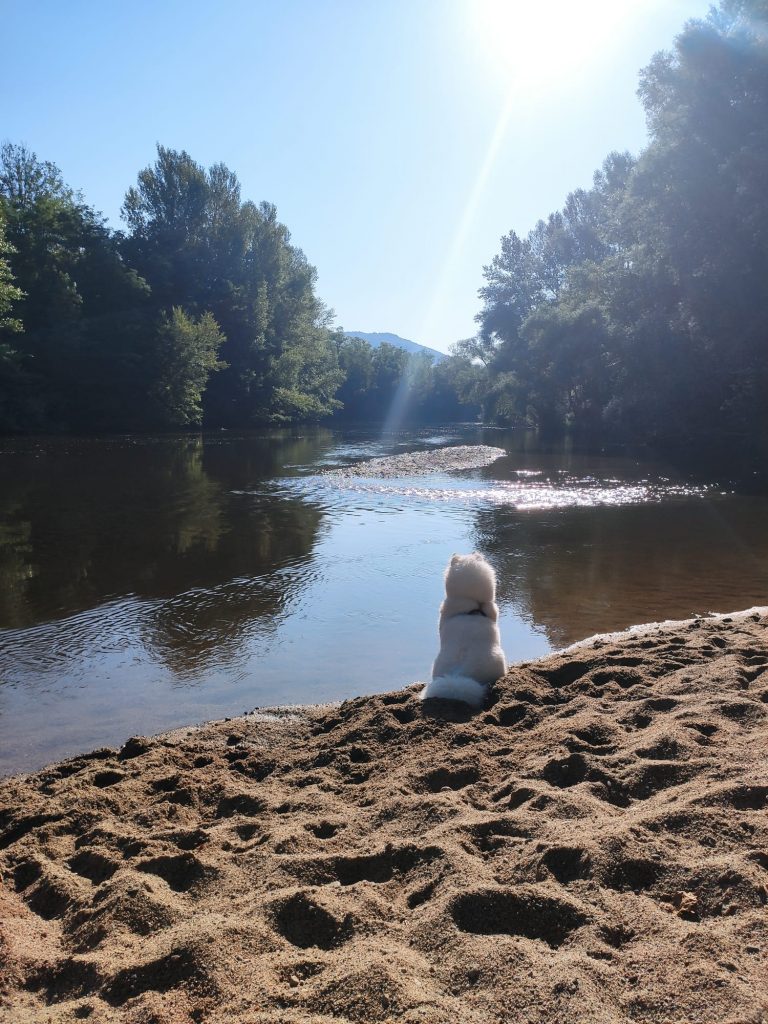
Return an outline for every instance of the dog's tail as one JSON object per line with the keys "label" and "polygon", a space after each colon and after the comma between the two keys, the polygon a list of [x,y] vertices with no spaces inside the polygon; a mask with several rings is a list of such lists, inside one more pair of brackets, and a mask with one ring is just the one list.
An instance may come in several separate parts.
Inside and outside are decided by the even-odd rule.
{"label": "dog's tail", "polygon": [[486,686],[468,677],[460,675],[446,675],[432,678],[425,686],[419,696],[421,700],[438,699],[461,701],[473,708],[481,708],[485,702],[488,690]]}

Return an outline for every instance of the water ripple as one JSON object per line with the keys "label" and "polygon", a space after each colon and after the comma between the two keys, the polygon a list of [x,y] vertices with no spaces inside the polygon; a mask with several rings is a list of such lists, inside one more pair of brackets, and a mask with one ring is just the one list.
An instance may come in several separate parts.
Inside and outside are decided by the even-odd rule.
{"label": "water ripple", "polygon": [[461,507],[494,506],[520,510],[535,509],[551,510],[582,507],[639,505],[678,499],[704,497],[712,488],[644,479],[634,482],[562,475],[555,479],[541,479],[542,472],[532,471],[515,471],[516,480],[480,480],[475,477],[464,480],[441,477],[425,484],[423,479],[403,478],[382,480],[342,477],[309,477],[285,483],[292,492],[331,507],[343,506],[352,511],[349,505],[350,497],[365,504],[356,506],[357,511],[378,506],[378,511],[386,512],[393,502],[444,507]]}

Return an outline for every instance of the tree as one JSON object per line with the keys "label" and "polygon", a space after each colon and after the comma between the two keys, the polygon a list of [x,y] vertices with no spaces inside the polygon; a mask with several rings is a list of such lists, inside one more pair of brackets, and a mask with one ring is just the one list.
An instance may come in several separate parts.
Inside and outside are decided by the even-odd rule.
{"label": "tree", "polygon": [[9,260],[14,251],[12,246],[5,241],[3,220],[0,216],[0,431],[16,430],[21,419],[21,408],[24,404],[24,375],[20,356],[14,343],[14,336],[23,330],[21,321],[12,315],[14,308],[23,297],[23,292],[14,283],[14,279]]}
{"label": "tree", "polygon": [[336,339],[338,363],[343,374],[343,378],[337,393],[337,398],[341,404],[341,414],[348,420],[366,420],[370,415],[369,401],[374,379],[373,347],[365,340],[357,337],[347,337],[341,332]]}
{"label": "tree", "polygon": [[0,213],[6,222],[10,265],[23,296],[17,303],[17,315],[24,328],[15,347],[13,380],[5,379],[2,386],[6,399],[13,392],[13,423],[5,422],[6,429],[73,429],[83,425],[102,426],[96,408],[116,409],[116,395],[124,386],[123,334],[147,298],[147,285],[123,263],[114,240],[103,221],[80,197],[65,185],[56,165],[42,161],[24,147],[6,143],[0,151]]}
{"label": "tree", "polygon": [[419,412],[420,418],[434,422],[446,422],[468,420],[476,420],[481,412],[478,383],[485,378],[483,369],[474,365],[470,360],[459,355],[455,355],[434,363],[430,368],[429,375],[422,394]]}
{"label": "tree", "polygon": [[24,294],[20,288],[15,285],[12,271],[9,262],[9,257],[15,250],[5,239],[4,223],[0,218],[0,332],[17,333],[22,330],[22,325],[20,320],[10,315],[14,306],[22,299]]}
{"label": "tree", "polygon": [[160,424],[164,426],[199,425],[202,419],[202,396],[211,373],[225,368],[225,364],[217,359],[217,353],[225,339],[211,313],[204,313],[197,322],[176,305],[162,321],[153,354],[157,363],[152,390],[152,395],[157,404]]}
{"label": "tree", "polygon": [[137,185],[128,191],[122,212],[130,230],[122,246],[127,260],[148,280],[159,309],[179,303],[194,316],[211,311],[225,336],[221,354],[228,367],[217,375],[204,397],[205,421],[212,424],[246,424],[327,415],[335,408],[333,393],[339,381],[329,327],[330,315],[315,294],[316,272],[299,249],[291,245],[288,229],[278,221],[275,206],[242,201],[237,176],[220,163],[207,170],[185,153],[158,146],[157,161],[139,174]]}
{"label": "tree", "polygon": [[768,42],[765,31],[766,3],[731,0],[712,12],[707,20],[690,22],[676,41],[674,52],[658,54],[641,76],[640,92],[653,141],[639,164],[631,198],[643,216],[643,232],[648,247],[670,266],[677,289],[677,319],[688,350],[687,368],[692,372],[689,406],[700,430],[717,423],[721,430],[766,430],[764,394],[768,379],[768,297],[765,286],[768,263]]}
{"label": "tree", "polygon": [[289,422],[297,420],[312,421],[324,418],[341,407],[341,403],[336,396],[343,379],[343,372],[339,366],[336,348],[329,339],[328,332],[322,329],[305,332],[299,341],[285,348],[275,363],[275,387],[273,420],[277,422]]}
{"label": "tree", "polygon": [[487,379],[484,409],[487,416],[553,429],[569,427],[651,440],[682,441],[705,435],[750,435],[768,442],[768,408],[763,400],[768,386],[768,141],[768,41],[765,0],[726,0],[704,21],[691,21],[676,40],[674,51],[656,55],[641,76],[640,93],[652,142],[636,161],[627,154],[611,154],[595,176],[592,189],[572,192],[562,210],[539,222],[524,240],[512,232],[502,239],[501,252],[486,269],[477,339],[462,343],[461,351],[485,364]]}

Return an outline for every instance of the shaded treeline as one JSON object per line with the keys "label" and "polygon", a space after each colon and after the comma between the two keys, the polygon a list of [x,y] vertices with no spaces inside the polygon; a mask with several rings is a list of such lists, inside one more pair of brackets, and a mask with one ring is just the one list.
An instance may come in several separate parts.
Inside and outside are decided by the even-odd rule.
{"label": "shaded treeline", "polygon": [[751,435],[766,439],[768,378],[768,4],[763,0],[724,0],[705,20],[688,23],[670,53],[657,54],[641,74],[639,92],[646,114],[651,143],[638,158],[612,152],[595,175],[592,189],[571,192],[563,208],[542,221],[523,239],[512,231],[502,239],[501,251],[486,269],[478,336],[459,344],[459,350],[484,364],[484,379],[477,384],[486,419],[534,425],[549,433],[569,427],[588,435],[660,440]]}
{"label": "shaded treeline", "polygon": [[544,434],[570,430],[589,437],[657,442],[752,438],[764,443],[768,434],[768,29],[768,0],[723,0],[705,21],[689,22],[670,53],[657,54],[641,74],[639,94],[647,116],[651,142],[639,157],[610,153],[589,189],[579,189],[523,239],[511,230],[485,274],[478,335],[457,344],[453,357],[437,364],[384,344],[376,349],[333,328],[333,315],[315,294],[315,273],[270,204],[243,201],[237,177],[221,163],[206,170],[185,153],[158,147],[157,162],[140,173],[122,208],[126,232],[112,232],[57,171],[20,146],[5,145],[0,166],[0,431],[152,429],[194,425],[241,426],[341,417],[382,422],[397,408],[401,421],[470,419],[534,426]]}
{"label": "shaded treeline", "polygon": [[332,328],[333,315],[315,294],[316,273],[278,219],[273,204],[243,201],[237,176],[220,163],[206,170],[185,153],[158,146],[157,161],[139,174],[121,209],[128,230],[112,233],[84,199],[65,184],[58,168],[19,145],[5,144],[0,155],[0,431],[163,429],[192,425],[237,426],[319,419],[341,411],[368,419],[384,417],[403,378],[412,381],[409,408],[412,415],[443,418],[465,417],[451,376],[475,373],[467,357],[439,370],[388,345],[377,350]]}

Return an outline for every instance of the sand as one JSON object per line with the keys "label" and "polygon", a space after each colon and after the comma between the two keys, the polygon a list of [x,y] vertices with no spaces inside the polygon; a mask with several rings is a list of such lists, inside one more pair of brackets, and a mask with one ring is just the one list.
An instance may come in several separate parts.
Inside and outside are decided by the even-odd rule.
{"label": "sand", "polygon": [[338,1022],[595,1022],[758,1023],[768,1018],[768,611],[666,624],[591,641],[533,663],[514,665],[494,689],[489,708],[473,716],[456,704],[421,704],[415,687],[323,708],[283,709],[100,750],[0,785],[0,1021],[117,1021],[138,1024]]}

